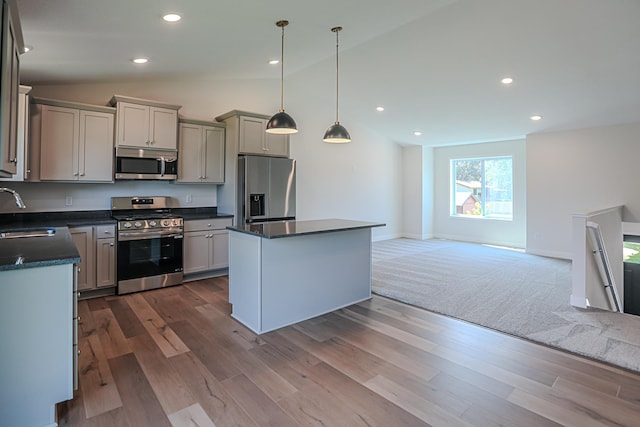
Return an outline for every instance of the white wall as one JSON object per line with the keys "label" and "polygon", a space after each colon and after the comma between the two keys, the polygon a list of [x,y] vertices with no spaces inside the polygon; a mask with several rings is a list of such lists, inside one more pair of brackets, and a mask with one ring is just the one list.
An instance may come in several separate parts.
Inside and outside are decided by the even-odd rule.
{"label": "white wall", "polygon": [[[334,74],[323,72],[331,66],[329,61],[294,77],[285,92],[285,108],[296,119],[300,132],[291,136],[291,157],[298,160],[297,203],[297,217],[301,219],[324,218],[341,218],[381,222],[388,226],[373,229],[373,238],[377,240],[400,236],[402,232],[402,151],[400,146],[360,126],[345,114],[343,122],[352,134],[353,143],[335,145],[322,142],[322,137],[326,129],[335,120],[335,100],[330,89],[324,99],[309,99],[304,88],[317,78],[330,87]],[[107,105],[113,94],[124,95],[182,105],[179,115],[187,118],[207,120],[234,109],[267,114],[275,113],[279,106],[279,80],[212,80],[205,77],[190,76],[181,79],[153,80],[91,84],[34,85],[32,96],[103,105]],[[179,185],[167,183],[119,182],[115,184],[46,184],[38,183],[10,184],[19,190],[30,210],[81,210],[108,209],[109,197],[144,194],[177,196],[184,203],[188,193],[194,197],[191,206],[210,206],[216,204],[215,185]],[[0,212],[18,211],[11,196],[0,197]],[[67,194],[73,197],[74,205],[70,208],[63,205]]]}
{"label": "white wall", "polygon": [[373,228],[373,240],[382,240],[402,236],[402,150],[400,146],[390,142],[364,128],[358,127],[357,123],[350,123],[348,129],[352,137],[352,142],[347,144],[328,144],[321,141],[325,131],[330,123],[326,123],[326,114],[316,118],[313,114],[307,116],[299,111],[295,118],[301,131],[299,135],[292,137],[291,156],[297,160],[297,219],[341,218],[386,223],[387,227]]}
{"label": "white wall", "polygon": [[[527,162],[525,160],[525,140],[514,140],[510,141],[443,147],[435,148],[434,164],[435,176],[435,192],[434,233],[435,237],[474,242],[519,247],[525,247],[527,216],[526,207],[528,190],[525,181],[525,170]],[[454,159],[502,156],[511,155],[513,159],[513,221],[476,218],[450,216],[450,186],[451,182],[450,161]]]}
{"label": "white wall", "polygon": [[640,169],[638,162],[640,158],[640,123],[550,133],[532,134],[527,136],[526,150],[527,162],[527,251],[537,254],[567,258],[571,258],[571,214],[593,211],[612,206],[624,205],[623,220],[627,222],[640,222],[640,194],[637,176]]}
{"label": "white wall", "polygon": [[423,240],[433,237],[433,202],[434,186],[433,159],[434,149],[430,147],[416,146],[405,146],[403,152],[403,237]]}

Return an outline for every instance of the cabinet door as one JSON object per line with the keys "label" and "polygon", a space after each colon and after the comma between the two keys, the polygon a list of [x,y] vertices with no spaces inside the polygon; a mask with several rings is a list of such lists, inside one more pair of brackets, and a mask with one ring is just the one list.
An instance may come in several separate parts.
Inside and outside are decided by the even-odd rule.
{"label": "cabinet door", "polygon": [[115,278],[115,238],[101,238],[96,240],[96,287],[100,287],[115,286],[116,283]]}
{"label": "cabinet door", "polygon": [[41,180],[77,180],[79,175],[78,161],[79,155],[78,150],[79,110],[61,107],[42,105],[41,128],[41,159],[40,172]]}
{"label": "cabinet door", "polygon": [[113,143],[114,115],[108,113],[80,110],[79,163],[79,180],[109,182],[113,182]]}
{"label": "cabinet door", "polygon": [[265,144],[266,148],[266,154],[271,155],[269,156],[289,157],[289,135],[271,134],[265,132],[265,136],[266,140]]}
{"label": "cabinet door", "polygon": [[13,25],[10,19],[9,5],[3,1],[2,20],[2,33],[0,37],[2,56],[0,60],[1,67],[0,74],[1,78],[0,97],[0,125],[1,131],[0,138],[0,171],[3,176],[11,175],[16,173],[17,151],[17,119],[19,75],[19,55]]}
{"label": "cabinet door", "polygon": [[266,120],[252,117],[240,116],[239,145],[239,152],[242,153],[264,155],[266,150],[265,143],[265,136]]}
{"label": "cabinet door", "polygon": [[229,242],[228,231],[224,230],[218,230],[220,231],[215,231],[210,239],[210,269],[228,268],[229,264],[229,255],[228,246]]}
{"label": "cabinet door", "polygon": [[133,104],[125,102],[119,102],[117,106],[118,137],[117,142],[117,146],[127,146],[131,147],[144,148],[148,147],[149,139],[149,107],[143,105]]}
{"label": "cabinet door", "polygon": [[196,231],[194,232],[188,232],[184,233],[183,253],[183,262],[184,274],[194,273],[209,270],[209,239],[210,231]]}
{"label": "cabinet door", "polygon": [[180,145],[178,157],[178,182],[200,182],[203,175],[202,168],[203,159],[202,150],[202,126],[185,123],[180,123],[180,138],[179,136]]}
{"label": "cabinet door", "polygon": [[203,168],[202,181],[210,183],[223,183],[225,171],[224,167],[225,153],[225,132],[223,128],[213,127],[203,127],[203,133],[204,143]]}
{"label": "cabinet door", "polygon": [[78,265],[78,290],[95,289],[95,279],[94,262],[95,258],[94,249],[94,240],[93,227],[88,226],[86,227],[77,227],[69,229],[73,241],[77,248],[80,255],[81,261]]}
{"label": "cabinet door", "polygon": [[177,150],[177,111],[169,109],[154,107],[149,107],[150,109],[149,147],[159,149],[168,149]]}

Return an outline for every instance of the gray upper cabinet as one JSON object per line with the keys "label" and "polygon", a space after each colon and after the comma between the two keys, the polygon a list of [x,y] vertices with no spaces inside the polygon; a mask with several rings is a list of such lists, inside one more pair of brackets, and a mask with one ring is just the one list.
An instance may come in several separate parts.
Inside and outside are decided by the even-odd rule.
{"label": "gray upper cabinet", "polygon": [[185,183],[223,183],[225,179],[225,130],[224,125],[217,123],[212,123],[181,119],[179,125],[179,146],[178,181]]}
{"label": "gray upper cabinet", "polygon": [[114,109],[109,107],[71,108],[74,104],[50,100],[34,99],[35,104],[34,125],[40,128],[32,134],[39,139],[31,142],[39,145],[40,163],[40,181],[113,182],[113,173]]}
{"label": "gray upper cabinet", "polygon": [[285,157],[289,158],[289,135],[270,134],[265,131],[269,116],[255,113],[234,110],[216,117],[217,122],[225,122],[227,131],[227,150],[231,150],[235,152],[234,158],[238,154],[252,154],[268,156]]}
{"label": "gray upper cabinet", "polygon": [[1,37],[0,44],[1,49],[0,68],[0,176],[8,177],[17,173],[17,152],[19,73],[21,35],[17,29],[17,23],[13,20],[18,18],[13,8],[13,2],[2,1]]}
{"label": "gray upper cabinet", "polygon": [[239,116],[239,153],[244,154],[254,154],[272,156],[285,157],[289,157],[289,139],[288,135],[284,135],[270,134],[265,132],[268,117]]}
{"label": "gray upper cabinet", "polygon": [[30,155],[29,145],[30,141],[29,122],[29,93],[32,87],[21,85],[19,87],[18,110],[17,145],[17,152],[16,173],[6,178],[0,178],[0,181],[28,181],[32,180],[32,159]]}
{"label": "gray upper cabinet", "polygon": [[177,150],[177,137],[178,115],[179,106],[159,103],[151,101],[118,95],[114,95],[110,103],[117,108],[116,125],[117,129],[116,146],[121,147],[172,150]]}

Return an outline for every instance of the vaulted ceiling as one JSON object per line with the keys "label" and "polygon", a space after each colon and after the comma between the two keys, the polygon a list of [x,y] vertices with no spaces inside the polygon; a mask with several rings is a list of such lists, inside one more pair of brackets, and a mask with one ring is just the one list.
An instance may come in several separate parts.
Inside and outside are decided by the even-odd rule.
{"label": "vaulted ceiling", "polygon": [[[329,29],[340,24],[344,29],[340,34],[340,115],[358,121],[394,141],[405,144],[441,145],[520,138],[529,133],[570,129],[640,121],[640,0],[393,0],[332,0],[318,1],[294,0],[109,0],[20,0],[18,4],[25,44],[34,48],[22,56],[21,82],[32,85],[77,82],[130,81],[140,79],[202,75],[223,79],[272,79],[277,86],[281,68],[268,64],[268,60],[280,57],[280,29],[273,24],[280,19],[290,20],[285,39],[285,79],[302,78],[316,66],[335,62],[335,36]],[[169,24],[160,19],[166,12],[177,12],[183,16],[180,22]],[[309,97],[327,95],[327,89],[308,82]],[[148,63],[138,67],[129,60],[140,55],[150,58]],[[499,81],[507,75],[515,80],[508,87]],[[543,119],[534,123],[529,116],[541,114]],[[384,113],[375,112],[376,106],[384,106]],[[422,136],[413,136],[413,130],[421,130]]]}

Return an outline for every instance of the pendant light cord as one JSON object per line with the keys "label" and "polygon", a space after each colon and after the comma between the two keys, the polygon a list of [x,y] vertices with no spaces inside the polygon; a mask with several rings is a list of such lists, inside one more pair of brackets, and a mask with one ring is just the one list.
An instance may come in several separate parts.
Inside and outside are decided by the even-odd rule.
{"label": "pendant light cord", "polygon": [[281,41],[281,102],[280,111],[284,113],[283,103],[284,83],[283,85],[284,75],[284,27],[287,25],[285,24],[281,26],[282,30]]}
{"label": "pendant light cord", "polygon": [[339,42],[338,38],[338,34],[341,29],[340,27],[339,27],[335,29],[336,37],[336,124],[340,123],[339,122],[338,115],[338,103],[339,77],[339,67],[338,50]]}

